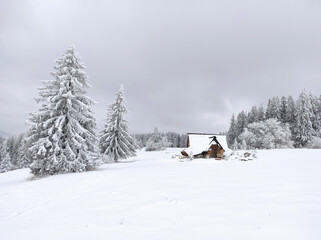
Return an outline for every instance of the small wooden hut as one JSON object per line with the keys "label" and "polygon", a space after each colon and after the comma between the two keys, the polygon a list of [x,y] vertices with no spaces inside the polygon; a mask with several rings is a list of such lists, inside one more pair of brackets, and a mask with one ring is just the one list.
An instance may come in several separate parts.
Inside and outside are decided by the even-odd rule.
{"label": "small wooden hut", "polygon": [[224,155],[229,155],[231,151],[227,146],[226,137],[225,135],[212,134],[200,133],[188,133],[188,137],[187,148],[185,149],[181,152],[183,156],[189,157],[204,158],[213,158],[220,159],[224,158]]}

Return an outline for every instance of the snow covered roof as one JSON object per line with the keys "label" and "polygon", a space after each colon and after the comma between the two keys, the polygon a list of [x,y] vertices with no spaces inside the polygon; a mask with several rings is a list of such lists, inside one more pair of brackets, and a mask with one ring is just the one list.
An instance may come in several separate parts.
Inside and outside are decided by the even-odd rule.
{"label": "snow covered roof", "polygon": [[212,142],[214,136],[215,136],[217,140],[225,151],[226,154],[232,153],[231,152],[227,145],[226,137],[225,135],[205,134],[192,134],[188,133],[189,144],[190,146],[184,150],[189,156],[194,155],[192,156],[200,154],[205,151],[208,151],[211,145],[216,144],[215,142]]}

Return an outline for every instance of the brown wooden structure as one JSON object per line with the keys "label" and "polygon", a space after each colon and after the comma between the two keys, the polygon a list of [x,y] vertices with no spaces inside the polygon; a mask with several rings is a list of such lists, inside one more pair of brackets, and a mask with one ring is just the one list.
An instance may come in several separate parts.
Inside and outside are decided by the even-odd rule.
{"label": "brown wooden structure", "polygon": [[[224,155],[225,150],[217,139],[217,137],[213,134],[204,134],[192,133],[188,133],[187,148],[188,149],[186,149],[181,152],[183,156],[189,157],[204,158],[212,158],[221,159],[225,156]],[[190,135],[194,135],[201,136],[203,141],[204,137],[205,139],[204,146],[204,150],[197,152],[194,154],[192,153],[193,156],[189,156],[190,153],[186,152],[185,150],[188,150],[190,147]]]}

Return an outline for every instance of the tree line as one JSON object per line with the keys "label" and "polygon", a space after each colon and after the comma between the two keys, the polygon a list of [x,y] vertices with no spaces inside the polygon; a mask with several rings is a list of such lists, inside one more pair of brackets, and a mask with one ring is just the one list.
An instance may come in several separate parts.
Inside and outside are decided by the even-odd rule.
{"label": "tree line", "polygon": [[249,112],[242,111],[235,116],[234,113],[231,118],[230,125],[227,135],[228,146],[233,149],[251,149],[256,148],[260,149],[283,148],[305,148],[321,148],[321,96],[316,96],[303,90],[296,100],[292,96],[274,97],[268,100],[266,108],[253,106]]}
{"label": "tree line", "polygon": [[149,141],[153,135],[155,139],[160,139],[157,141],[155,140],[154,142],[163,142],[162,145],[168,147],[179,148],[183,148],[187,146],[187,134],[181,134],[174,132],[159,133],[157,126],[152,133],[135,134],[132,136],[134,136],[137,142],[141,148],[146,147],[148,142],[148,139]]}

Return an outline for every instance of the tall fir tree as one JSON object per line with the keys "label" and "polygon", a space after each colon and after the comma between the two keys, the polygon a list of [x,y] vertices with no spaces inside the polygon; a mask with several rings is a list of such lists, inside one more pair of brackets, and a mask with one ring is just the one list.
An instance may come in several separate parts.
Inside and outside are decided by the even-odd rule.
{"label": "tall fir tree", "polygon": [[43,82],[44,86],[39,89],[39,97],[37,100],[41,105],[38,111],[31,114],[29,120],[28,139],[30,141],[30,153],[34,161],[30,167],[33,174],[38,176],[72,172],[81,172],[89,170],[93,168],[97,165],[97,149],[96,145],[97,139],[95,131],[96,123],[92,110],[94,101],[86,95],[86,89],[90,87],[88,83],[87,76],[84,70],[85,66],[80,62],[80,58],[73,47],[67,49],[62,57],[56,61],[55,72],[51,73],[55,79],[50,81]]}
{"label": "tall fir tree", "polygon": [[318,98],[314,96],[310,93],[309,96],[310,101],[311,105],[311,109],[312,115],[311,119],[312,125],[314,132],[314,136],[318,137],[320,135],[321,125],[321,118],[319,110],[319,100]]}
{"label": "tall fir tree", "polygon": [[104,130],[102,131],[99,143],[101,153],[116,162],[121,159],[125,159],[129,157],[135,156],[135,151],[139,147],[132,136],[128,133],[128,122],[124,118],[124,114],[126,114],[127,110],[124,103],[124,90],[122,86],[121,86],[119,91],[117,92],[115,101],[109,106],[107,114],[107,123]]}
{"label": "tall fir tree", "polygon": [[186,148],[187,147],[188,135],[186,134],[182,134],[180,138],[179,148],[180,147]]}
{"label": "tall fir tree", "polygon": [[308,95],[304,90],[300,95],[297,101],[296,106],[296,119],[294,131],[295,137],[295,142],[297,147],[305,147],[306,145],[312,138],[315,134],[312,124],[311,117],[312,119],[312,108],[309,96]]}
{"label": "tall fir tree", "polygon": [[280,121],[280,110],[279,112],[280,106],[280,101],[278,97],[274,97],[271,99],[269,99],[266,111],[266,119],[273,118],[274,118]]}
{"label": "tall fir tree", "polygon": [[5,138],[0,135],[0,163],[3,157],[3,149],[5,149],[5,142],[6,142]]}
{"label": "tall fir tree", "polygon": [[258,109],[257,121],[264,121],[265,119],[265,111],[263,106],[260,106]]}
{"label": "tall fir tree", "polygon": [[238,114],[238,115],[236,119],[235,128],[236,136],[238,144],[239,143],[242,141],[239,139],[238,138],[242,132],[243,132],[247,125],[247,116],[246,112],[242,111]]}
{"label": "tall fir tree", "polygon": [[8,152],[4,151],[3,154],[2,161],[1,159],[0,166],[0,173],[7,172],[13,169],[13,164],[11,162],[10,156]]}
{"label": "tall fir tree", "polygon": [[287,101],[286,97],[282,96],[280,106],[279,112],[280,114],[280,122],[282,123],[286,123],[287,121],[286,115],[287,107]]}
{"label": "tall fir tree", "polygon": [[317,105],[317,109],[320,121],[320,128],[318,134],[317,132],[317,137],[321,138],[321,94],[319,98],[318,97]]}
{"label": "tall fir tree", "polygon": [[290,95],[287,99],[286,117],[286,123],[288,123],[291,131],[292,139],[293,140],[295,139],[294,135],[296,134],[294,132],[296,120],[296,105],[293,97],[291,96]]}
{"label": "tall fir tree", "polygon": [[251,109],[251,110],[248,115],[248,124],[255,122],[259,121],[258,120],[258,110],[256,106],[253,106]]}
{"label": "tall fir tree", "polygon": [[29,142],[28,142],[26,137],[24,137],[18,150],[18,154],[17,167],[20,168],[25,168],[30,167],[31,163],[32,163],[32,159],[29,148],[31,147]]}
{"label": "tall fir tree", "polygon": [[0,148],[0,173],[6,172],[12,170],[13,168],[13,163],[12,165],[11,160],[8,146],[7,143],[8,145],[7,139],[5,142],[4,139],[0,138],[1,143]]}
{"label": "tall fir tree", "polygon": [[232,148],[232,147],[234,143],[236,138],[237,138],[236,125],[235,115],[233,114],[230,121],[230,127],[229,129],[226,138],[227,136],[227,142],[229,147]]}

